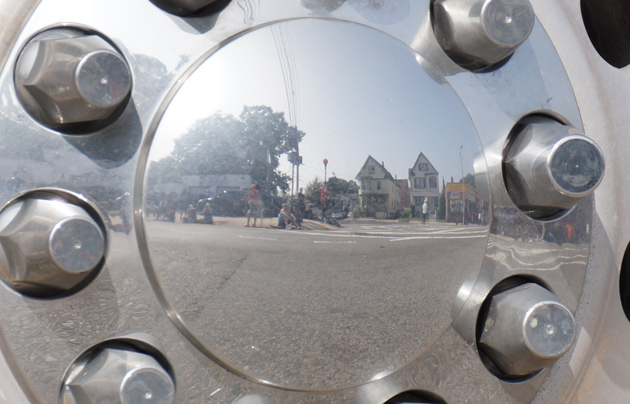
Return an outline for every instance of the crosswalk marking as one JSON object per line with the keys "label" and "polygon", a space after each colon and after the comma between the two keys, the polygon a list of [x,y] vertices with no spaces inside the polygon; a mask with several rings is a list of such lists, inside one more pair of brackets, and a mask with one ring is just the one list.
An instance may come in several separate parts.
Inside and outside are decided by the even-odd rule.
{"label": "crosswalk marking", "polygon": [[[411,241],[415,240],[462,239],[483,238],[488,236],[488,228],[479,226],[462,227],[442,226],[418,226],[396,223],[391,224],[375,225],[351,225],[333,230],[303,230],[296,232],[291,232],[292,235],[312,236],[316,236],[328,238],[379,239],[384,239],[393,242]],[[326,243],[321,241],[314,241],[314,243]],[[343,242],[329,242],[332,243],[345,243]]]}

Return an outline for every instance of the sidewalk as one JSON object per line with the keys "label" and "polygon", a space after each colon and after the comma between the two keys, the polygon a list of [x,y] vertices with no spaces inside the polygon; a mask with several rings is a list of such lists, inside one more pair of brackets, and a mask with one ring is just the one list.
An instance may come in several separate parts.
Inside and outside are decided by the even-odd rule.
{"label": "sidewalk", "polygon": [[[214,225],[223,225],[241,227],[245,227],[247,223],[247,217],[233,217],[213,216]],[[316,221],[304,219],[302,225],[302,229],[311,230],[329,230],[336,229],[336,227]],[[256,228],[277,228],[277,217],[266,217],[263,219],[258,218],[256,221]],[[178,215],[176,215],[175,220],[176,223],[182,223]],[[201,215],[197,215],[197,219],[201,221],[203,219]],[[250,220],[250,226],[253,225],[253,217]],[[152,217],[149,221],[155,221]]]}

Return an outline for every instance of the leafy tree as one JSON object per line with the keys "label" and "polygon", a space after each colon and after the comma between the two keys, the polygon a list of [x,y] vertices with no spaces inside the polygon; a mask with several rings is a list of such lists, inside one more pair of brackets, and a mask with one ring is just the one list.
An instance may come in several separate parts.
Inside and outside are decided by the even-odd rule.
{"label": "leafy tree", "polygon": [[304,190],[305,198],[306,200],[315,204],[316,206],[321,207],[320,199],[320,195],[322,186],[322,181],[317,177],[316,177],[307,184]]}
{"label": "leafy tree", "polygon": [[328,181],[328,192],[332,195],[342,195],[349,196],[353,194],[358,194],[359,187],[357,183],[353,180],[346,180],[339,178],[335,177],[331,177]]}
{"label": "leafy tree", "polygon": [[269,106],[245,106],[238,117],[228,114],[216,113],[195,123],[189,132],[177,139],[172,153],[155,164],[155,172],[149,180],[160,178],[164,181],[174,179],[186,175],[248,174],[254,183],[258,184],[263,195],[277,195],[278,191],[285,192],[288,188],[290,177],[282,173],[278,169],[281,156],[295,149],[305,134],[295,127],[288,124],[282,112],[275,112]]}
{"label": "leafy tree", "polygon": [[290,176],[280,173],[277,169],[282,155],[294,150],[305,135],[302,131],[288,124],[284,117],[284,113],[277,113],[267,106],[245,106],[239,117],[244,126],[241,138],[238,143],[240,148],[244,151],[245,157],[246,170],[254,182],[258,184],[263,189],[275,195],[278,189],[285,192],[289,187]]}
{"label": "leafy tree", "polygon": [[[353,180],[347,180],[336,177],[332,177],[327,180],[328,184],[327,199],[327,203],[328,209],[335,209],[340,210],[343,206],[347,199],[356,199],[359,188],[357,183]],[[308,183],[305,189],[305,196],[307,200],[314,203],[321,208],[322,206],[320,199],[322,183],[318,177],[315,177],[312,181]],[[345,207],[350,208],[350,206]]]}
{"label": "leafy tree", "polygon": [[438,203],[437,220],[445,220],[446,212],[445,191],[445,187],[443,186],[439,196]]}
{"label": "leafy tree", "polygon": [[[463,182],[473,187],[474,188],[476,188],[476,184],[474,175],[470,173],[469,173],[463,178]],[[462,181],[460,178],[460,182]]]}

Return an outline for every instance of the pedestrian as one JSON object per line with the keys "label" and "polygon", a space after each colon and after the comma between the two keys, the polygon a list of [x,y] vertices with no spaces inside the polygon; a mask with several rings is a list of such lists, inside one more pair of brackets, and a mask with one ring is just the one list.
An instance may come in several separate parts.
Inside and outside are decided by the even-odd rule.
{"label": "pedestrian", "polygon": [[253,184],[247,194],[247,202],[249,206],[247,214],[247,223],[245,227],[250,227],[250,220],[253,215],[253,223],[252,227],[256,227],[256,223],[258,215],[258,210],[260,209],[261,203],[259,188],[258,184]]}
{"label": "pedestrian", "polygon": [[295,217],[291,211],[291,209],[288,203],[283,203],[282,208],[278,215],[278,227],[286,229],[294,229],[297,225],[297,221]]}
{"label": "pedestrian", "polygon": [[196,211],[193,205],[191,204],[190,204],[187,210],[187,212],[185,218],[186,223],[195,223],[197,222]]}
{"label": "pedestrian", "polygon": [[202,214],[204,219],[203,219],[205,224],[213,224],[213,213],[212,208],[209,202],[207,202],[204,207]]}
{"label": "pedestrian", "polygon": [[294,202],[293,212],[296,219],[297,228],[299,229],[302,225],[303,220],[305,216],[306,204],[305,205],[304,195],[301,188],[299,194],[298,192],[297,198]]}
{"label": "pedestrian", "polygon": [[429,207],[428,208],[427,198],[425,198],[422,207],[422,224],[426,224],[426,220],[428,215],[428,211]]}

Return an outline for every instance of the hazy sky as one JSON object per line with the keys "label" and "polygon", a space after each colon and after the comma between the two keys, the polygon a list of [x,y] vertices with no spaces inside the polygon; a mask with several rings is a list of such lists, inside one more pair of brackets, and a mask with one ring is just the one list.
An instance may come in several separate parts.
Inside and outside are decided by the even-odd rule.
{"label": "hazy sky", "polygon": [[[172,140],[184,134],[195,122],[219,111],[237,116],[245,105],[269,105],[276,111],[283,111],[288,122],[307,133],[299,147],[304,163],[301,167],[301,184],[305,184],[316,176],[323,177],[323,159],[328,158],[328,174],[353,180],[369,154],[383,162],[392,175],[405,178],[420,152],[424,153],[440,173],[440,179],[461,178],[460,145],[465,173],[472,172],[473,157],[480,149],[478,138],[466,111],[448,84],[435,82],[418,64],[417,57],[407,46],[382,33],[356,24],[310,19],[285,22],[259,29],[233,41],[219,50],[201,65],[185,83],[168,108],[156,135],[151,152],[151,160],[160,159],[172,149]],[[282,169],[290,173],[290,164],[284,163]]]}

